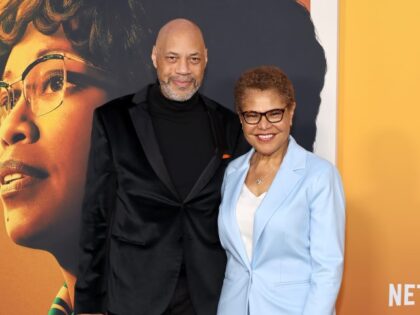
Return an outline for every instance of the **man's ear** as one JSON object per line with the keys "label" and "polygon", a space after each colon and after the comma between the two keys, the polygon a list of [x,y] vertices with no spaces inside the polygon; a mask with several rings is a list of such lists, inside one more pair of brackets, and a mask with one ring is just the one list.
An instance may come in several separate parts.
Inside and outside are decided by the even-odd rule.
{"label": "man's ear", "polygon": [[154,67],[157,68],[157,50],[156,45],[154,45],[152,51],[151,57]]}
{"label": "man's ear", "polygon": [[207,64],[208,60],[208,51],[206,47],[205,52],[205,64]]}

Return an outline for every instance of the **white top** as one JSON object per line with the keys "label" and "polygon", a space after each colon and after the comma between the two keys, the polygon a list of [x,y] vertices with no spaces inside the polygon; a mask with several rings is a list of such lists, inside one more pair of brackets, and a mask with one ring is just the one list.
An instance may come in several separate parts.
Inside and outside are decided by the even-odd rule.
{"label": "white top", "polygon": [[237,203],[236,210],[237,220],[242,240],[245,246],[246,251],[250,260],[252,259],[253,228],[255,213],[261,203],[263,199],[267,192],[265,192],[259,196],[255,196],[244,183]]}

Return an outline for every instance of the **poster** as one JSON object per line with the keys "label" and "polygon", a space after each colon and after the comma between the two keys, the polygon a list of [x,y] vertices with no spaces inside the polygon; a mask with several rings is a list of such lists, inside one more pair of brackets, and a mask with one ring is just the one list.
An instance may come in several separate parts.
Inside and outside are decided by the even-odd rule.
{"label": "poster", "polygon": [[[52,304],[55,311],[70,315],[76,271],[80,214],[83,195],[92,113],[95,108],[116,97],[131,93],[156,80],[150,60],[150,52],[159,28],[170,19],[181,17],[191,19],[202,28],[209,52],[209,62],[201,92],[233,110],[233,85],[240,73],[249,68],[264,64],[276,64],[288,74],[296,89],[297,109],[292,133],[300,144],[319,153],[333,161],[335,152],[335,118],[322,118],[331,111],[323,109],[324,105],[335,110],[335,62],[334,37],[315,30],[307,9],[312,10],[314,22],[331,21],[332,25],[320,26],[320,30],[337,29],[336,7],[332,6],[333,16],[330,20],[324,7],[320,8],[318,4],[302,1],[306,8],[292,0],[278,0],[250,1],[230,0],[214,2],[194,1],[153,1],[131,0],[113,1],[109,0],[69,1],[27,0],[22,1],[2,0],[0,4],[0,65],[2,77],[1,94],[0,154],[1,194],[4,222],[0,229],[0,315],[21,314],[47,314]],[[43,89],[49,89],[54,97],[43,99],[37,96],[35,87],[39,85]],[[332,49],[325,52],[318,40]],[[320,135],[330,137],[326,146]],[[325,56],[331,56],[331,67],[328,59],[328,72]]]}

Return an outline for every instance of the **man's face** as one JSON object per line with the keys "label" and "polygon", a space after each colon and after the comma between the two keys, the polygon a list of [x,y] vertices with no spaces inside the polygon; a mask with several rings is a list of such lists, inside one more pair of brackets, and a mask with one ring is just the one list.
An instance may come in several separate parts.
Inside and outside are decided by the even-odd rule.
{"label": "man's face", "polygon": [[152,60],[157,72],[157,76],[161,86],[162,93],[166,98],[177,101],[185,101],[191,98],[199,88],[202,82],[207,61],[207,52],[201,34],[197,31],[186,32],[178,30],[169,32],[158,41],[152,52]]}

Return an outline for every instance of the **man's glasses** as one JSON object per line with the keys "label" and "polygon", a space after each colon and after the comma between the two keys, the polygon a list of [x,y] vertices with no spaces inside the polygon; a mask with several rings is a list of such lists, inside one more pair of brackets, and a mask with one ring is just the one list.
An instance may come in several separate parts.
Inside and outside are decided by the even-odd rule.
{"label": "man's glasses", "polygon": [[268,122],[272,123],[276,123],[280,122],[283,118],[286,108],[280,108],[264,112],[248,111],[241,112],[241,114],[243,118],[247,124],[256,125],[260,122],[264,115]]}
{"label": "man's glasses", "polygon": [[[38,58],[26,67],[21,76],[10,83],[4,81],[0,81],[0,119],[3,120],[12,110],[22,96],[35,116],[41,116],[49,113],[63,104],[66,91],[66,89],[73,87],[77,84],[94,85],[96,81],[103,81],[103,70],[87,61],[78,57],[61,53],[52,53]],[[89,79],[85,78],[90,73],[96,73],[96,75],[91,74]]]}

